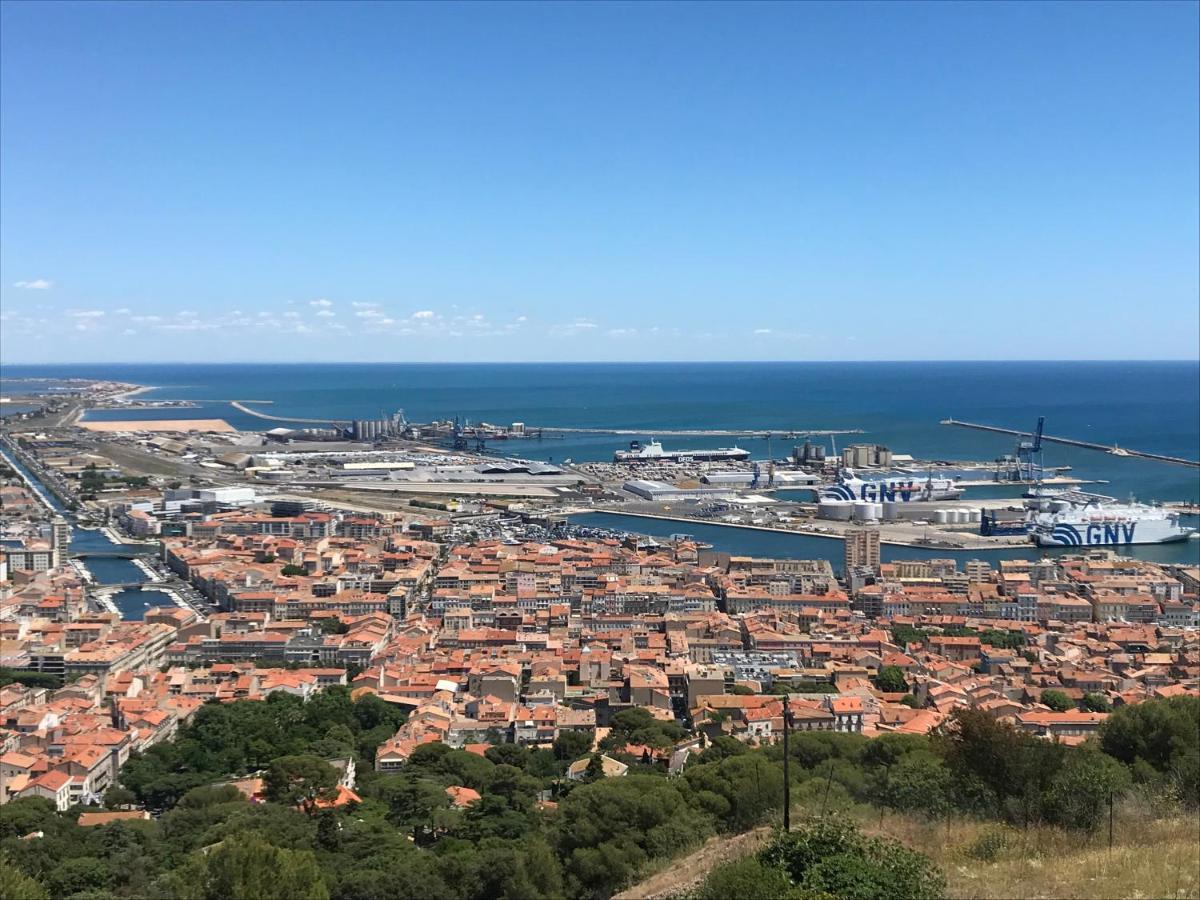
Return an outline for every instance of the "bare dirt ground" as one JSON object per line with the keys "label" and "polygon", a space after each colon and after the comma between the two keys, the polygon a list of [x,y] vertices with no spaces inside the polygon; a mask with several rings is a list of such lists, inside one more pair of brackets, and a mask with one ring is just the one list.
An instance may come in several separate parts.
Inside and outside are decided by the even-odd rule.
{"label": "bare dirt ground", "polygon": [[736,860],[755,852],[767,841],[773,831],[771,827],[764,826],[732,837],[718,836],[711,838],[700,848],[687,856],[669,863],[667,868],[614,896],[612,900],[662,900],[682,893],[698,886],[712,869],[718,865]]}
{"label": "bare dirt ground", "polygon": [[103,432],[188,432],[192,431],[229,433],[236,430],[222,419],[181,419],[179,420],[136,420],[114,421],[84,421],[77,423],[79,427],[92,431]]}

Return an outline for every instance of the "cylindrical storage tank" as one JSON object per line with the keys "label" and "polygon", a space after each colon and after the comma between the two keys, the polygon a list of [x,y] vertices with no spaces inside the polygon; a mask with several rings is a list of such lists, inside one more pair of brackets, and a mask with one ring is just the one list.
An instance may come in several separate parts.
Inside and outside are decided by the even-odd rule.
{"label": "cylindrical storage tank", "polygon": [[825,500],[818,503],[818,517],[825,519],[845,521],[851,518],[853,505],[851,501],[837,500]]}
{"label": "cylindrical storage tank", "polygon": [[958,509],[958,515],[957,520],[959,524],[968,524],[970,521],[970,511],[964,508]]}
{"label": "cylindrical storage tank", "polygon": [[950,511],[943,509],[935,510],[935,524],[943,525],[944,524],[948,524]]}
{"label": "cylindrical storage tank", "polygon": [[951,520],[953,524],[964,524],[967,520],[967,514],[965,510],[961,509],[951,510],[952,520]]}
{"label": "cylindrical storage tank", "polygon": [[887,521],[892,521],[899,517],[902,505],[900,501],[884,501],[881,505],[881,519]]}
{"label": "cylindrical storage tank", "polygon": [[868,501],[856,501],[853,503],[852,518],[856,521],[865,521],[871,518],[871,514],[872,504]]}
{"label": "cylindrical storage tank", "polygon": [[969,511],[970,517],[970,522],[978,523],[981,522],[981,516],[982,514],[980,509],[972,509]]}

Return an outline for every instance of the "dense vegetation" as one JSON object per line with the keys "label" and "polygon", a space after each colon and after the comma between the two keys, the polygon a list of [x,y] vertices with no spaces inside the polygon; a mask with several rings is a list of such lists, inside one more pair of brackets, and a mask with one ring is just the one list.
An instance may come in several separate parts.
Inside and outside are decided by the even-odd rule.
{"label": "dense vegetation", "polygon": [[946,880],[928,858],[893,841],[865,837],[850,823],[838,818],[815,820],[794,832],[778,835],[756,855],[716,868],[693,895],[692,900],[819,900],[835,897],[887,900],[893,898],[928,900],[941,897]]}
{"label": "dense vegetation", "polygon": [[[588,755],[587,739],[565,734],[546,750],[495,744],[483,756],[437,744],[419,746],[399,774],[378,774],[370,768],[374,747],[393,733],[400,716],[371,695],[355,701],[337,688],[305,702],[279,693],[264,703],[208,704],[176,738],[129,763],[109,803],[137,801],[161,814],[155,819],[82,828],[41,800],[20,800],[0,808],[0,892],[19,884],[29,897],[40,887],[50,896],[92,900],[113,897],[330,897],[340,900],[608,897],[653,862],[680,855],[713,834],[739,832],[771,819],[783,803],[782,747],[753,749],[724,736],[707,746],[678,777],[670,777],[644,757],[620,756],[621,740],[657,747],[671,744],[678,727],[634,710],[618,715],[610,751],[632,766],[627,777],[572,783],[562,777],[569,762]],[[882,883],[911,885],[912,897],[935,894],[939,876],[920,855],[865,838],[830,817],[866,805],[934,819],[956,812],[1016,824],[1054,823],[1086,831],[1106,819],[1109,797],[1136,785],[1160,801],[1195,806],[1200,795],[1200,698],[1185,697],[1119,709],[1097,739],[1078,750],[1035,738],[980,713],[963,710],[940,735],[879,737],[814,732],[794,734],[790,749],[792,800],[823,820],[719,877],[783,887],[797,896],[883,897]],[[361,804],[325,810],[315,801],[327,796],[332,772],[323,760],[350,753],[359,759]],[[211,784],[255,771],[264,773],[269,803],[249,804],[235,789]],[[453,785],[474,789],[481,799],[459,809],[445,790]]]}
{"label": "dense vegetation", "polygon": [[19,683],[28,687],[55,689],[63,686],[63,678],[52,674],[33,671],[0,667],[0,685],[8,685],[14,683]]}

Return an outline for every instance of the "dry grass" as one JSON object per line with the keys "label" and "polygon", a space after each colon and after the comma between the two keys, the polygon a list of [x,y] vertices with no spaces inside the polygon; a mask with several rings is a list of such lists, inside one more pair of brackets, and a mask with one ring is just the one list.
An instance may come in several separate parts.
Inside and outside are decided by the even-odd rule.
{"label": "dry grass", "polygon": [[881,828],[877,820],[868,830],[891,837],[930,856],[947,876],[947,897],[965,900],[991,900],[997,898],[1176,898],[1182,900],[1200,897],[1200,820],[1194,817],[1155,819],[1127,815],[1117,818],[1113,850],[1108,850],[1107,827],[1088,837],[1048,827],[1033,827],[1024,830],[966,820],[932,823],[901,817],[885,817]]}
{"label": "dry grass", "polygon": [[[860,804],[841,811],[858,821],[864,832],[894,839],[929,856],[942,869],[947,881],[946,897],[955,900],[1107,900],[1111,898],[1200,900],[1200,817],[1177,814],[1161,818],[1162,806],[1145,798],[1118,805],[1114,819],[1113,849],[1109,850],[1106,824],[1092,836],[1045,826],[1018,829],[991,822],[956,818],[934,821],[888,813],[880,819],[878,811]],[[643,879],[613,900],[654,900],[680,896],[698,885],[714,867],[757,851],[780,823],[776,822],[739,836],[716,836],[687,856],[665,861],[643,874]],[[816,812],[796,805],[792,822],[801,823]]]}

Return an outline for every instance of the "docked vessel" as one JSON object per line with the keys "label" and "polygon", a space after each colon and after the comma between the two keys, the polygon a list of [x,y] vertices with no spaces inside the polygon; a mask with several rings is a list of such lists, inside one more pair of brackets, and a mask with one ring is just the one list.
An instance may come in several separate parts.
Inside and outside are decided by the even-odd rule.
{"label": "docked vessel", "polygon": [[867,480],[856,476],[852,469],[843,469],[837,483],[819,488],[818,495],[820,500],[860,500],[876,502],[891,501],[931,501],[957,499],[962,495],[963,489],[953,479],[928,477],[921,479],[910,474],[890,474],[880,478]]}
{"label": "docked vessel", "polygon": [[1038,501],[1036,510],[1031,513],[1031,538],[1040,546],[1099,546],[1166,543],[1186,539],[1196,530],[1179,524],[1179,514],[1156,506],[1132,502],[1124,503],[1100,495],[1068,491]]}
{"label": "docked vessel", "polygon": [[750,459],[750,452],[737,447],[725,448],[672,451],[665,450],[660,442],[652,440],[643,445],[637,440],[631,442],[629,450],[619,450],[614,453],[614,462],[671,461],[709,461],[716,460],[725,461]]}

